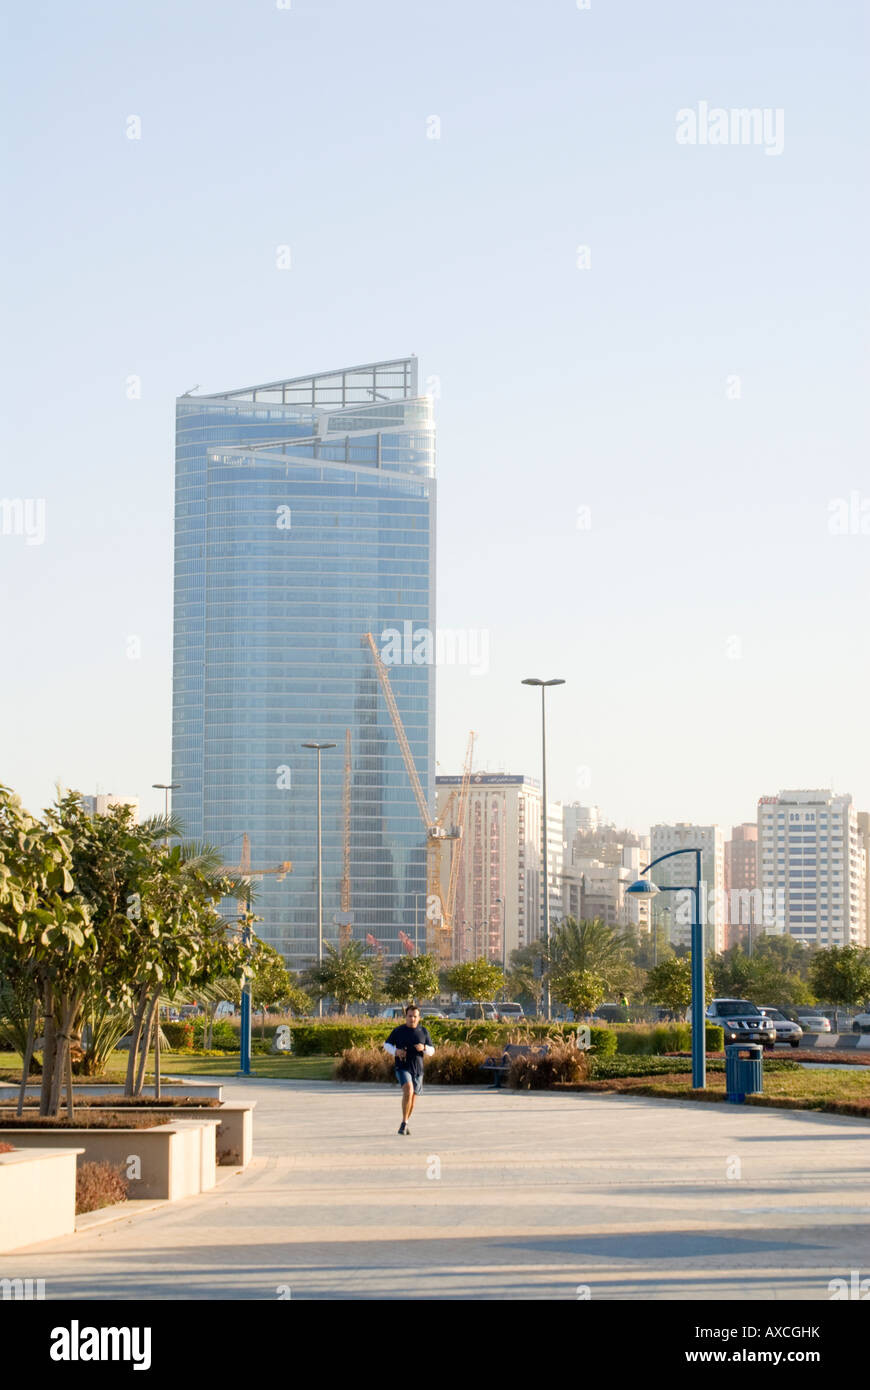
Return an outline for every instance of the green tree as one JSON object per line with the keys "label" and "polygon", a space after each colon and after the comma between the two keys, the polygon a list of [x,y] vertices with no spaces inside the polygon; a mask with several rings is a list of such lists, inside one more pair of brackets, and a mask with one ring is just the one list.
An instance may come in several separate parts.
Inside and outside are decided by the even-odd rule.
{"label": "green tree", "polygon": [[252,1010],[261,1012],[261,1037],[265,1038],[265,1017],[267,1009],[285,1000],[294,988],[293,983],[283,958],[271,945],[255,937],[254,942],[255,948],[251,963],[252,973],[250,980],[251,1000]]}
{"label": "green tree", "polygon": [[324,957],[321,963],[313,965],[306,973],[306,987],[310,987],[315,998],[333,998],[342,1014],[346,1013],[349,1005],[353,1003],[363,1003],[375,998],[378,992],[377,972],[374,961],[366,958],[366,948],[359,941],[350,941],[342,950],[329,943],[324,944]]}
{"label": "green tree", "polygon": [[521,1003],[526,1011],[536,1015],[540,1014],[544,983],[542,975],[540,950],[534,943],[514,950],[511,955],[506,980],[507,997]]}
{"label": "green tree", "polygon": [[855,946],[834,946],[818,950],[815,954],[810,967],[810,984],[818,999],[836,1005],[854,1006],[864,1004],[870,996],[870,948]]}
{"label": "green tree", "polygon": [[439,991],[439,972],[437,962],[432,954],[406,955],[394,962],[387,973],[384,991],[387,999],[393,1002],[420,1002],[433,998]]}
{"label": "green tree", "polygon": [[[684,1014],[691,1004],[692,994],[691,971],[691,961],[688,957],[680,958],[676,956],[660,963],[648,973],[645,990],[646,996],[650,1001],[663,1007],[675,1014]],[[705,970],[705,1003],[709,1003],[714,996],[711,971]]]}
{"label": "green tree", "polygon": [[786,968],[784,963],[795,960],[790,952],[778,953],[774,951],[760,952],[749,958],[739,945],[713,958],[710,963],[717,997],[744,997],[760,1006],[767,1005],[789,1006],[813,1003],[813,995],[809,985],[796,967]]}
{"label": "green tree", "polygon": [[501,967],[492,963],[484,958],[455,965],[447,973],[447,983],[450,990],[458,993],[461,999],[471,1000],[479,1004],[493,999],[503,984],[504,978]]}
{"label": "green tree", "polygon": [[556,968],[551,975],[550,983],[553,996],[577,1016],[593,1012],[604,999],[606,991],[602,978],[589,970],[561,969]]}

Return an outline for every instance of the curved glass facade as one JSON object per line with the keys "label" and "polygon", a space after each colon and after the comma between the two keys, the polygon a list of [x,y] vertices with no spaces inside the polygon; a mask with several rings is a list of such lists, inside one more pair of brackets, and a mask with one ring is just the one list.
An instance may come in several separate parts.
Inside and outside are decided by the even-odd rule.
{"label": "curved glass facade", "polygon": [[[342,922],[359,941],[374,936],[389,958],[402,953],[398,932],[425,932],[426,836],[364,634],[372,632],[380,649],[386,632],[434,631],[434,431],[430,400],[416,396],[416,359],[401,360],[177,402],[173,742],[174,807],[188,836],[214,843],[236,864],[247,831],[253,871],[291,860],[294,870],[281,883],[268,876],[257,885],[258,932],[299,969],[317,958],[316,753],[299,745],[310,740],[336,744],[322,753],[323,940],[337,943]],[[434,667],[415,664],[408,641],[408,660],[390,667],[390,681],[430,808],[434,790]]]}

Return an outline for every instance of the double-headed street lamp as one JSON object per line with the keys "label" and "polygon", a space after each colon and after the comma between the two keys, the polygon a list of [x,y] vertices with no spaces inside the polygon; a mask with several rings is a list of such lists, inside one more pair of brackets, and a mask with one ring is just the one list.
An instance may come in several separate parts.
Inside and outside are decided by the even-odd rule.
{"label": "double-headed street lamp", "polygon": [[[173,783],[175,784],[152,784],[153,788],[164,790],[165,796],[165,820],[168,820],[169,814],[168,804],[169,802],[169,791],[180,788],[181,784]],[[168,847],[168,835],[165,842]]]}
{"label": "double-headed street lamp", "polygon": [[543,939],[544,958],[542,962],[542,976],[543,980],[542,1005],[545,1018],[550,1019],[550,996],[544,964],[549,953],[549,878],[547,809],[546,732],[545,695],[546,688],[565,683],[564,679],[558,678],[545,681],[535,678],[525,678],[521,684],[541,687],[542,734],[542,781],[543,873],[543,906],[544,910]]}
{"label": "double-headed street lamp", "polygon": [[627,893],[653,896],[660,892],[691,892],[693,896],[693,909],[691,931],[692,1084],[694,1089],[704,1089],[706,1084],[705,1031],[705,989],[704,944],[700,905],[701,867],[701,849],[680,849],[661,855],[640,871],[646,875],[653,867],[667,859],[684,854],[693,854],[695,858],[695,884],[691,886],[665,885],[660,888],[648,879],[640,878],[626,889]]}
{"label": "double-headed street lamp", "polygon": [[[303,747],[316,750],[317,756],[317,905],[318,927],[318,965],[322,965],[323,941],[323,904],[322,881],[322,797],[321,774],[321,751],[338,746],[333,742],[325,742],[309,741],[301,743]],[[318,1002],[318,1016],[322,1017],[323,1009],[322,996]]]}

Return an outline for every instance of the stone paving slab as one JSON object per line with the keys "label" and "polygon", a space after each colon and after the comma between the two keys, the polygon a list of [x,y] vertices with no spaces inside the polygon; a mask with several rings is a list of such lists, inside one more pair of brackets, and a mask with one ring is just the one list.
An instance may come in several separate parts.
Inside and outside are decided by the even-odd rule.
{"label": "stone paving slab", "polygon": [[225,1083],[227,1099],[257,1099],[254,1163],[207,1194],[0,1257],[0,1276],[44,1277],[47,1298],[387,1299],[575,1299],[582,1296],[627,1299],[828,1299],[828,1280],[870,1267],[870,1125],[862,1119],[745,1107],[578,1093],[559,1094],[429,1086],[417,1106],[410,1139],[395,1134],[400,1116],[395,1088],[254,1080]]}

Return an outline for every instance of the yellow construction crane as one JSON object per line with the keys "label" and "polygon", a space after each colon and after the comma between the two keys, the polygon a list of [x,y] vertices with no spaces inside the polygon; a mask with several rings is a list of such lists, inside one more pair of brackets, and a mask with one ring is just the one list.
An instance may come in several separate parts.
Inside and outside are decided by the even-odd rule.
{"label": "yellow construction crane", "polygon": [[[388,670],[380,655],[373,635],[367,632],[363,639],[370,647],[380,685],[391,719],[410,783],[427,836],[427,948],[435,944],[439,956],[444,958],[449,954],[452,928],[441,887],[441,854],[444,841],[458,838],[458,833],[448,833],[443,826],[449,800],[439,817],[432,818],[405,731],[400,712],[391,687]],[[428,928],[434,917],[438,936],[430,943]]]}

